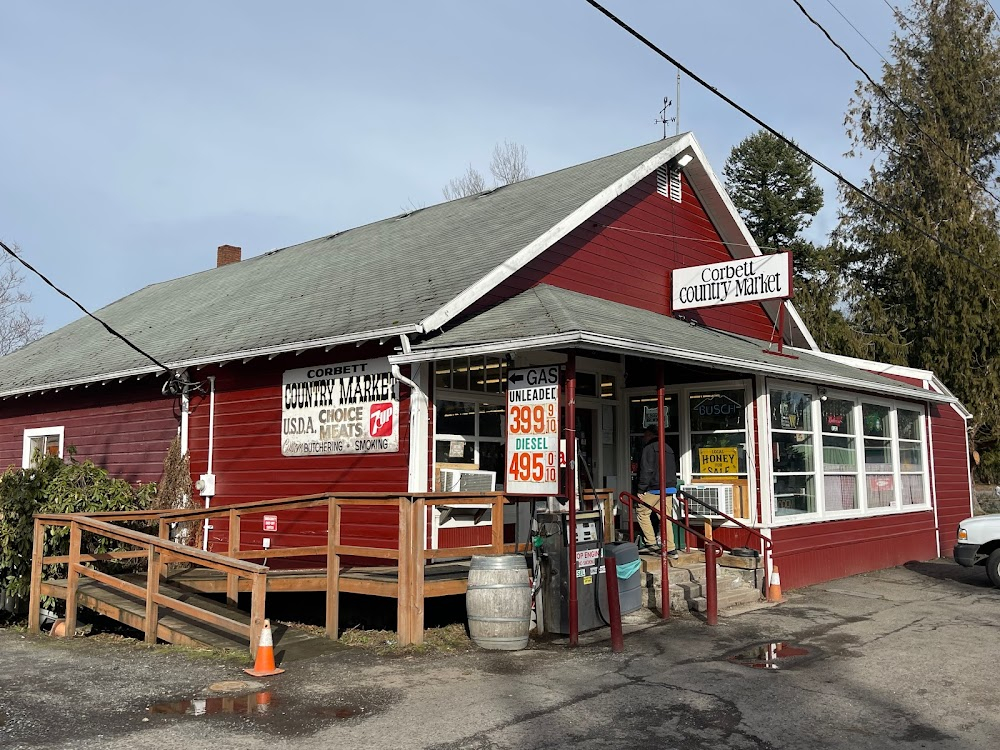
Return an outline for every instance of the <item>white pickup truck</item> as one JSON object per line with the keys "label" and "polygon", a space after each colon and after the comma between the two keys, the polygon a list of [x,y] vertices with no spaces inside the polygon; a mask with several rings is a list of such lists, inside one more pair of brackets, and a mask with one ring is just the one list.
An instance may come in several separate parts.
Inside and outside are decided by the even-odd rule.
{"label": "white pickup truck", "polygon": [[990,580],[994,586],[1000,587],[1000,513],[973,517],[963,520],[958,526],[957,543],[954,549],[954,558],[958,564],[968,567],[984,565]]}

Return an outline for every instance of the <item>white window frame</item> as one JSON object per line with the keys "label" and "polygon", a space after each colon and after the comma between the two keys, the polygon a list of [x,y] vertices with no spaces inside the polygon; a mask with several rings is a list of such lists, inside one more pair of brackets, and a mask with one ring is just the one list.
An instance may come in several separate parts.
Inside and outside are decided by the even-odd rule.
{"label": "white window frame", "polygon": [[22,462],[22,468],[26,469],[31,468],[31,460],[32,456],[31,445],[32,438],[43,437],[58,436],[58,456],[60,459],[64,457],[65,426],[53,426],[55,427],[33,428],[24,429],[23,439]]}
{"label": "white window frame", "polygon": [[[480,435],[480,409],[485,404],[494,405],[504,409],[506,404],[505,396],[475,391],[462,391],[440,388],[435,391],[434,403],[435,425],[433,461],[435,467],[447,468],[446,463],[437,461],[437,443],[449,443],[453,441],[460,441],[473,444],[473,462],[481,468],[480,445],[484,443],[506,445],[506,419],[501,421],[501,437],[485,436]],[[439,402],[464,403],[474,405],[474,434],[438,433],[437,407]],[[497,475],[497,487],[503,486],[504,474]]]}
{"label": "white window frame", "polygon": [[[839,520],[876,517],[928,511],[932,509],[926,405],[914,402],[896,401],[867,394],[824,389],[828,398],[849,401],[854,404],[852,415],[855,446],[857,492],[859,508],[835,511],[826,510],[825,464],[823,460],[822,441],[823,435],[819,391],[817,387],[795,382],[767,379],[764,390],[767,444],[765,452],[769,473],[768,492],[771,501],[769,510],[770,526],[786,526],[830,520]],[[779,390],[791,390],[812,394],[813,445],[816,488],[816,512],[777,516],[774,496],[773,441],[771,419],[771,392]],[[868,508],[868,483],[869,473],[866,468],[862,403],[889,407],[889,441],[891,454],[894,495],[893,503],[887,507]],[[921,471],[901,472],[900,445],[896,410],[901,408],[919,414],[920,437],[919,442],[923,461]],[[922,476],[924,503],[904,505],[902,501],[902,474]],[[918,442],[908,439],[908,445]],[[830,472],[836,476],[842,472]],[[873,472],[874,475],[889,472]]]}

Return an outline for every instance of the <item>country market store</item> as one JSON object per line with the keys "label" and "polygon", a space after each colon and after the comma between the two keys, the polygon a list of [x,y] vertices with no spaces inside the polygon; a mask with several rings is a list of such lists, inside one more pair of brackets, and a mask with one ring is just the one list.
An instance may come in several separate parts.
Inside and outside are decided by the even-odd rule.
{"label": "country market store", "polygon": [[[100,317],[175,371],[185,386],[165,394],[163,372],[90,319],[79,320],[0,360],[0,456],[6,465],[27,466],[38,450],[90,459],[131,481],[156,481],[169,445],[178,433],[200,487],[195,501],[216,506],[323,492],[417,492],[437,490],[455,472],[471,472],[510,494],[506,384],[510,371],[549,366],[559,373],[559,399],[570,377],[575,386],[579,456],[596,485],[618,491],[632,490],[632,458],[643,431],[657,413],[656,372],[663,368],[664,439],[674,448],[685,485],[719,487],[717,498],[771,538],[785,589],[939,555],[953,546],[956,523],[971,513],[971,486],[964,409],[932,373],[840,357],[819,351],[790,300],[769,297],[784,276],[761,254],[691,134],[684,134],[531,179],[239,261],[239,249],[223,246],[214,269],[146,287],[98,311]],[[327,519],[306,510],[242,532],[242,548],[314,544],[327,535]],[[345,543],[395,544],[395,515],[373,510],[345,513],[340,531]],[[426,518],[426,544],[447,547],[489,540],[489,529],[460,513]],[[209,528],[208,547],[225,553],[228,541],[225,523]],[[716,538],[737,540],[727,523],[717,522]],[[685,269],[697,269],[690,282],[674,283]]]}

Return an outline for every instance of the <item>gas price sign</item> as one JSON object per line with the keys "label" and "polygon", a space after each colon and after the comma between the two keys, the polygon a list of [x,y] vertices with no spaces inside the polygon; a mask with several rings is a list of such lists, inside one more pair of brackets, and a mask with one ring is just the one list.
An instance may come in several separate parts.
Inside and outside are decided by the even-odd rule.
{"label": "gas price sign", "polygon": [[536,495],[557,495],[559,487],[559,366],[547,366],[513,370],[507,376],[507,461],[505,491],[509,494]]}

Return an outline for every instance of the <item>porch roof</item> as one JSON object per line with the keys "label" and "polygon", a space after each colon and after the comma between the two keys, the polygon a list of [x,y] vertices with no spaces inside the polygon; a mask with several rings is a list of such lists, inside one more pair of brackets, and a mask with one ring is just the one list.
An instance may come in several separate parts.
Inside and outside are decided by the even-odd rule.
{"label": "porch roof", "polygon": [[951,394],[940,394],[800,350],[794,350],[794,356],[776,356],[776,344],[686,322],[638,308],[547,285],[538,285],[457,325],[434,338],[413,346],[411,351],[389,358],[399,364],[467,355],[507,352],[528,349],[578,347],[643,355],[654,358],[731,371],[758,373],[833,387],[842,387],[890,396],[945,403],[957,403]]}

